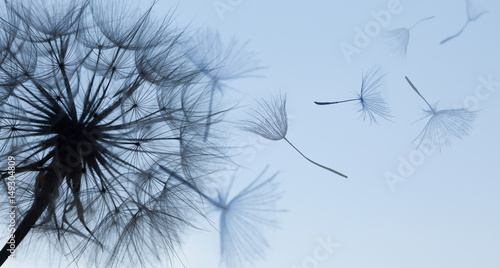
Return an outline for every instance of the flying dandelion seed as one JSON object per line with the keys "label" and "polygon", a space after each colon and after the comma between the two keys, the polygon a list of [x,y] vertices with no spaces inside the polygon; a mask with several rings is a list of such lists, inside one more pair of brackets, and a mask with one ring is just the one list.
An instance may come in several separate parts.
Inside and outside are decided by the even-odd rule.
{"label": "flying dandelion seed", "polygon": [[440,42],[440,44],[443,44],[459,36],[466,28],[470,23],[475,21],[481,17],[483,15],[487,13],[487,11],[482,11],[475,6],[473,5],[472,0],[466,0],[466,5],[467,19],[466,23],[463,26],[460,31],[453,35],[447,38]]}
{"label": "flying dandelion seed", "polygon": [[386,33],[386,37],[393,39],[394,41],[393,47],[395,52],[400,55],[404,58],[407,54],[407,50],[409,42],[410,36],[410,31],[416,26],[422,22],[426,20],[429,20],[435,18],[435,16],[431,16],[420,20],[408,28],[400,28],[390,31]]}
{"label": "flying dandelion seed", "polygon": [[223,93],[225,88],[228,88],[227,83],[233,80],[251,77],[256,77],[252,73],[262,68],[255,59],[255,54],[245,50],[248,43],[241,44],[233,37],[228,44],[224,45],[220,37],[219,33],[208,29],[198,32],[192,39],[192,44],[190,45],[186,55],[193,63],[210,81],[210,87],[211,89],[209,106],[206,121],[206,128],[203,139],[207,140],[209,133],[214,96],[216,91]]}
{"label": "flying dandelion seed", "polygon": [[[213,143],[202,142],[204,129],[200,119],[206,120],[204,100],[208,97],[207,87],[199,84],[203,74],[191,65],[185,56],[182,30],[172,26],[168,17],[160,21],[154,20],[151,13],[154,3],[142,13],[138,1],[30,1],[5,1],[6,14],[0,21],[0,100],[3,108],[0,114],[0,156],[4,159],[11,155],[15,156],[18,191],[16,196],[18,225],[14,234],[16,250],[21,250],[28,235],[39,234],[52,241],[59,251],[72,257],[75,263],[85,254],[96,267],[154,267],[158,261],[169,261],[180,241],[180,232],[186,227],[192,226],[189,214],[200,211],[192,202],[193,198],[184,184],[176,183],[154,172],[155,166],[161,159],[180,174],[189,175],[191,185],[203,185],[206,179],[200,174],[209,174],[217,161],[225,159],[222,148]],[[0,252],[0,266],[10,256],[7,243]],[[2,192],[7,196],[7,184],[8,170],[2,170]],[[225,111],[210,111],[214,116]]]}
{"label": "flying dandelion seed", "polygon": [[221,263],[229,267],[241,267],[243,261],[252,264],[257,258],[264,259],[265,255],[265,249],[268,245],[266,239],[262,233],[262,227],[277,227],[277,222],[271,219],[273,214],[285,211],[275,209],[275,203],[281,198],[281,194],[278,190],[278,185],[275,181],[276,173],[264,180],[261,180],[267,170],[267,167],[246,187],[229,200],[229,194],[234,177],[226,191],[218,191],[217,198],[211,198],[190,183],[175,172],[165,167],[160,165],[160,168],[171,176],[187,186],[201,196],[213,206],[216,210],[220,211],[220,239]]}
{"label": "flying dandelion seed", "polygon": [[369,117],[370,123],[375,122],[377,124],[376,115],[387,120],[390,116],[391,118],[389,105],[384,101],[378,89],[381,85],[381,80],[384,75],[379,75],[379,69],[372,69],[363,75],[361,87],[360,92],[356,94],[356,98],[341,101],[327,102],[321,102],[315,101],[314,103],[318,105],[325,105],[338,104],[348,102],[357,102],[359,106],[359,112],[361,112],[361,117],[365,120]]}
{"label": "flying dandelion seed", "polygon": [[253,114],[251,114],[254,120],[249,120],[243,121],[243,130],[256,134],[266,139],[275,141],[280,140],[284,140],[303,157],[311,163],[345,178],[347,178],[347,176],[337,171],[316,162],[307,157],[286,138],[288,128],[288,124],[286,108],[286,97],[284,96],[274,97],[270,102],[265,101],[259,102],[260,110],[253,110]]}
{"label": "flying dandelion seed", "polygon": [[455,137],[461,139],[466,136],[471,129],[471,124],[475,118],[477,112],[468,110],[467,108],[456,109],[438,110],[436,104],[433,108],[429,103],[416,88],[406,75],[405,78],[415,92],[423,99],[428,106],[429,110],[424,109],[425,116],[421,119],[430,117],[424,128],[414,141],[418,141],[418,148],[424,142],[433,149],[435,145],[439,147],[443,144],[450,145],[450,138],[454,136]]}

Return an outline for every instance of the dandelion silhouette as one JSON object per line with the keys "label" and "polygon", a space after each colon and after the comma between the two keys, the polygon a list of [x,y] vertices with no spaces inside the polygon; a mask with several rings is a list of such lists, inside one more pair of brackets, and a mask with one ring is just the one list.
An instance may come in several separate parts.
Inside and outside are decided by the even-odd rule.
{"label": "dandelion silhouette", "polygon": [[[4,159],[14,155],[16,168],[16,214],[18,224],[14,234],[16,251],[21,250],[28,235],[41,234],[46,238],[56,240],[53,246],[73,257],[75,263],[86,254],[97,267],[115,267],[121,265],[128,267],[154,267],[158,260],[169,260],[180,240],[179,236],[182,229],[190,226],[189,214],[198,210],[183,184],[175,184],[151,171],[159,160],[168,162],[171,167],[181,173],[201,174],[200,168],[207,174],[218,157],[224,158],[219,147],[212,143],[201,143],[204,124],[199,124],[198,114],[205,111],[203,100],[207,98],[205,91],[197,91],[203,74],[190,64],[184,53],[183,31],[172,26],[168,17],[161,21],[153,20],[151,13],[154,3],[143,12],[139,12],[141,3],[134,1],[64,1],[31,0],[4,2],[7,14],[0,19],[0,99],[2,106],[0,114],[0,156]],[[1,176],[3,197],[8,195],[8,170],[4,169]],[[0,252],[0,266],[8,259],[10,245],[6,244]],[[204,185],[203,177],[190,176],[192,185]],[[174,99],[183,96],[190,101],[179,103]]]}
{"label": "dandelion silhouette", "polygon": [[443,44],[459,36],[466,28],[471,22],[475,21],[481,17],[483,15],[487,13],[487,11],[481,11],[476,7],[472,4],[472,0],[466,0],[466,4],[467,20],[466,22],[460,30],[455,34],[447,38],[440,42],[440,44]]}
{"label": "dandelion silhouette", "polygon": [[394,46],[394,51],[399,54],[403,56],[401,57],[406,57],[410,36],[410,31],[416,26],[422,22],[426,20],[429,20],[435,18],[435,16],[431,16],[420,20],[418,21],[410,27],[408,28],[400,28],[390,31],[386,33],[386,37],[392,38],[395,42],[393,46]]}
{"label": "dandelion silhouette", "polygon": [[210,87],[211,89],[209,106],[206,121],[206,129],[204,135],[204,140],[207,140],[209,133],[215,91],[223,93],[225,88],[227,88],[227,82],[238,79],[243,78],[253,77],[252,73],[262,68],[255,59],[255,54],[245,50],[248,42],[241,44],[233,37],[226,46],[222,42],[219,33],[207,29],[203,31],[199,31],[197,35],[193,37],[186,55],[193,63],[210,81]]}
{"label": "dandelion silhouette", "polygon": [[253,110],[253,114],[251,114],[253,120],[244,120],[242,129],[260,136],[266,139],[277,141],[278,140],[284,140],[304,158],[315,165],[334,173],[347,179],[347,176],[337,171],[316,162],[307,157],[286,138],[288,128],[288,124],[286,108],[286,97],[280,95],[279,97],[275,97],[269,102],[265,101],[259,102],[260,110]]}
{"label": "dandelion silhouette", "polygon": [[456,109],[438,110],[435,105],[433,108],[429,103],[416,88],[409,78],[405,76],[405,78],[412,88],[425,102],[428,106],[429,110],[424,110],[425,116],[421,119],[430,117],[424,128],[414,141],[418,141],[418,148],[424,142],[433,149],[435,145],[439,147],[443,144],[450,145],[450,137],[454,136],[461,139],[465,136],[467,136],[471,128],[471,124],[476,115],[476,111],[471,111],[466,108]]}
{"label": "dandelion silhouette", "polygon": [[242,261],[252,264],[258,258],[265,258],[264,250],[268,245],[266,240],[261,231],[264,226],[276,227],[277,223],[271,219],[272,214],[285,211],[274,209],[275,203],[281,198],[281,194],[277,190],[277,184],[275,180],[277,173],[262,181],[261,179],[267,170],[267,167],[247,186],[237,194],[233,198],[229,199],[229,193],[234,177],[226,191],[219,191],[216,199],[212,198],[205,194],[185,179],[175,172],[161,165],[159,167],[165,172],[180,182],[187,186],[202,197],[218,210],[220,211],[220,240],[221,262],[228,267],[241,267]]}
{"label": "dandelion silhouette", "polygon": [[356,98],[341,101],[327,102],[321,102],[315,101],[314,103],[318,105],[325,105],[338,104],[348,102],[357,102],[359,106],[359,112],[361,112],[361,116],[365,121],[369,117],[370,123],[374,122],[377,123],[375,115],[379,116],[387,120],[390,116],[390,109],[388,104],[382,98],[380,93],[377,89],[381,86],[381,80],[384,75],[379,75],[379,69],[373,69],[373,68],[363,75],[360,93],[357,93]]}

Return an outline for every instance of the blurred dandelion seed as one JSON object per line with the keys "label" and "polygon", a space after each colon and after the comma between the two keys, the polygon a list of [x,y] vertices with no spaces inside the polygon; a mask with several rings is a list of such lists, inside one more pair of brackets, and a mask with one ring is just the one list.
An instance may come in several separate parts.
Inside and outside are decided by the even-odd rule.
{"label": "blurred dandelion seed", "polygon": [[286,138],[288,128],[288,124],[286,108],[286,96],[275,97],[270,101],[265,101],[259,102],[260,110],[254,109],[252,114],[250,114],[253,120],[244,120],[242,129],[260,136],[266,139],[277,141],[278,140],[284,140],[304,158],[315,165],[334,173],[347,179],[347,176],[337,171],[316,162],[307,157]]}
{"label": "blurred dandelion seed", "polygon": [[276,222],[270,218],[276,213],[286,211],[274,209],[275,204],[282,196],[278,189],[278,184],[274,181],[278,173],[276,173],[264,180],[261,180],[268,168],[267,167],[247,186],[232,198],[228,199],[234,177],[226,191],[219,190],[216,199],[209,197],[175,172],[165,167],[160,165],[161,169],[194,191],[206,200],[220,212],[220,242],[221,262],[228,267],[241,267],[243,260],[251,264],[258,258],[265,259],[265,248],[269,246],[262,232],[262,227],[278,227]]}
{"label": "blurred dandelion seed", "polygon": [[431,16],[420,20],[418,21],[410,27],[408,28],[400,28],[390,31],[385,34],[386,37],[394,40],[393,48],[396,53],[400,55],[404,58],[407,54],[407,50],[409,43],[410,35],[410,31],[416,26],[422,22],[426,20],[429,20],[435,18],[435,16]]}
{"label": "blurred dandelion seed", "polygon": [[224,89],[228,87],[227,83],[233,80],[251,77],[257,77],[251,73],[263,68],[259,64],[255,59],[255,53],[246,51],[248,42],[241,44],[233,37],[225,46],[223,43],[218,32],[207,29],[206,30],[197,32],[196,36],[191,39],[191,43],[188,47],[187,56],[191,61],[210,81],[210,98],[206,121],[206,129],[204,135],[204,141],[208,139],[215,92],[218,91],[223,95]]}
{"label": "blurred dandelion seed", "polygon": [[466,4],[467,20],[466,22],[460,30],[455,34],[447,38],[440,42],[441,45],[459,36],[466,28],[470,23],[475,21],[488,12],[489,11],[482,11],[472,4],[472,0],[466,0]]}
{"label": "blurred dandelion seed", "polygon": [[406,75],[405,78],[414,91],[423,99],[429,108],[429,110],[424,109],[425,116],[422,119],[430,117],[424,128],[414,141],[418,141],[417,148],[425,141],[432,149],[435,145],[439,147],[443,144],[450,145],[450,137],[454,136],[460,139],[468,135],[468,133],[471,129],[471,124],[475,118],[476,114],[476,111],[471,111],[466,108],[456,109],[438,110],[436,104],[433,108],[429,103],[422,95]]}
{"label": "blurred dandelion seed", "polygon": [[369,117],[370,123],[374,122],[377,123],[375,115],[379,116],[387,120],[391,117],[389,105],[384,101],[378,88],[381,86],[381,80],[385,75],[380,75],[379,72],[380,69],[375,69],[373,68],[363,75],[360,93],[356,93],[356,98],[341,101],[327,102],[321,102],[315,101],[314,103],[318,105],[325,105],[338,104],[348,102],[357,102],[360,107],[359,108],[358,112],[361,112],[361,117],[365,120]]}

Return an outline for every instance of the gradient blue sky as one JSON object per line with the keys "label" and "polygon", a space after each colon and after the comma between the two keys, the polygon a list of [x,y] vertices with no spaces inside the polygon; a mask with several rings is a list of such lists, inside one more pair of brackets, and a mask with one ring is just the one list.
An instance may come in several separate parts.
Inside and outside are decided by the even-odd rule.
{"label": "gradient blue sky", "polygon": [[[310,157],[348,174],[350,180],[344,180],[309,164],[283,142],[267,143],[256,159],[248,163],[240,162],[256,172],[269,163],[273,169],[282,171],[279,178],[286,193],[280,205],[290,211],[280,216],[282,229],[268,234],[271,248],[266,261],[258,262],[256,267],[296,267],[313,255],[319,239],[331,236],[340,246],[327,260],[319,263],[318,267],[408,267],[500,267],[500,194],[500,177],[495,169],[499,159],[499,112],[500,90],[479,103],[479,113],[469,137],[462,140],[454,140],[452,146],[428,156],[405,182],[397,185],[396,191],[391,191],[384,176],[386,172],[397,173],[401,157],[408,159],[416,147],[412,142],[423,126],[424,122],[413,123],[420,118],[425,104],[410,88],[403,77],[408,75],[432,103],[439,101],[440,107],[454,107],[473,95],[481,77],[492,75],[494,81],[500,81],[500,67],[499,38],[495,30],[499,24],[499,3],[494,1],[472,1],[490,12],[469,25],[461,36],[442,45],[438,42],[458,31],[466,20],[465,1],[400,1],[403,11],[393,16],[385,30],[408,27],[421,18],[436,16],[411,30],[407,58],[402,60],[386,48],[389,41],[380,34],[348,64],[339,48],[342,42],[353,44],[356,26],[362,29],[372,20],[371,12],[386,9],[389,1],[243,1],[220,20],[210,1],[186,1],[178,4],[179,17],[197,26],[207,25],[227,37],[235,35],[242,40],[250,40],[249,47],[258,53],[260,61],[269,68],[260,72],[266,78],[241,80],[236,88],[248,94],[247,99],[266,97],[287,92],[289,113],[295,116],[290,121],[288,137]],[[320,107],[313,104],[313,100],[333,100],[351,97],[351,92],[359,90],[362,71],[376,65],[388,74],[381,89],[393,112],[392,122],[380,121],[380,125],[371,125],[359,119],[354,105]],[[217,236],[197,234],[186,242],[185,255],[187,267],[217,267]]]}
{"label": "gradient blue sky", "polygon": [[[465,0],[401,0],[402,13],[393,15],[384,31],[407,27],[420,19],[431,16],[437,18],[422,23],[411,31],[407,57],[403,60],[388,49],[390,41],[379,35],[374,37],[369,45],[347,62],[340,48],[342,42],[353,44],[356,27],[362,28],[373,19],[371,12],[385,9],[390,1],[382,0],[329,1],[197,0],[175,2],[160,0],[154,10],[160,15],[175,7],[176,22],[193,28],[206,27],[219,31],[223,38],[234,36],[243,41],[249,40],[248,49],[258,53],[258,59],[267,68],[258,72],[263,77],[240,80],[230,84],[240,92],[229,92],[228,97],[240,98],[243,105],[252,105],[254,99],[266,98],[284,92],[288,95],[289,129],[287,137],[313,159],[349,175],[348,181],[309,164],[283,141],[262,142],[238,159],[238,163],[249,169],[241,171],[242,183],[246,183],[269,164],[271,172],[280,171],[279,180],[285,193],[278,206],[289,211],[280,215],[281,229],[266,232],[270,246],[266,260],[257,262],[255,267],[266,268],[316,267],[302,265],[305,260],[312,257],[320,239],[332,239],[340,246],[323,261],[319,261],[317,267],[364,268],[368,267],[401,268],[465,267],[500,268],[500,178],[498,170],[500,151],[500,89],[477,103],[479,112],[469,136],[427,156],[405,181],[391,191],[384,174],[391,172],[397,174],[401,160],[415,154],[416,144],[411,143],[426,123],[420,119],[425,103],[410,89],[403,76],[409,76],[431,103],[439,101],[439,107],[452,108],[474,98],[475,90],[483,76],[500,82],[500,38],[498,34],[500,2],[475,0],[471,2],[490,12],[469,25],[462,35],[440,46],[439,42],[458,31],[466,21]],[[379,65],[386,74],[381,91],[393,111],[392,122],[381,120],[379,126],[360,120],[355,105],[315,106],[313,100],[337,100],[351,97],[360,87],[362,72]],[[192,231],[187,234],[180,258],[187,268],[219,266],[218,234],[212,231]],[[235,3],[221,21],[214,7],[214,2]],[[240,134],[243,144],[260,140],[249,134]],[[9,263],[5,267],[18,267],[19,263]],[[32,263],[24,262],[25,267],[33,267]],[[248,158],[255,151],[256,157]]]}

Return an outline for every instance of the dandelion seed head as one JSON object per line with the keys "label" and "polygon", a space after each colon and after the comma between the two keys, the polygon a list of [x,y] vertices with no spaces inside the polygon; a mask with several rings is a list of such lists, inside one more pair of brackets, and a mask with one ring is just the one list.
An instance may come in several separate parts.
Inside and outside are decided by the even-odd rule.
{"label": "dandelion seed head", "polygon": [[385,36],[392,39],[394,43],[392,45],[394,52],[401,55],[404,59],[405,58],[407,54],[407,50],[410,38],[410,31],[415,27],[424,21],[429,20],[434,18],[435,16],[425,18],[421,19],[408,28],[399,28],[385,33]]}
{"label": "dandelion seed head", "polygon": [[467,136],[472,127],[471,125],[476,116],[477,112],[476,111],[472,111],[466,108],[457,109],[437,110],[436,105],[434,108],[435,112],[431,110],[424,110],[425,115],[423,118],[429,118],[424,128],[414,141],[418,143],[418,146],[424,145],[433,148],[437,148],[441,149],[441,145],[450,145],[452,137],[463,139],[463,137]]}
{"label": "dandelion seed head", "polygon": [[385,37],[389,38],[393,41],[391,45],[395,53],[402,56],[404,58],[406,57],[407,53],[408,43],[409,45],[410,32],[408,28],[399,28],[385,33]]}
{"label": "dandelion seed head", "polygon": [[224,44],[218,32],[208,29],[197,31],[190,41],[186,54],[193,64],[195,64],[213,83],[218,85],[227,81],[252,76],[252,73],[262,68],[256,58],[255,53],[247,51],[248,42],[241,43],[234,37],[228,42]]}
{"label": "dandelion seed head", "polygon": [[461,35],[470,23],[471,22],[475,21],[481,17],[483,15],[487,13],[487,11],[482,10],[475,6],[471,0],[466,0],[466,4],[467,20],[460,30],[455,34],[451,36],[447,37],[447,38],[440,42],[440,44],[443,44]]}
{"label": "dandelion seed head", "polygon": [[[206,119],[206,91],[199,90],[203,72],[188,63],[183,50],[183,31],[169,24],[169,17],[159,22],[151,17],[151,7],[143,12],[131,8],[122,1],[30,1],[6,1],[9,15],[0,24],[0,154],[4,158],[10,155],[16,156],[16,184],[19,184],[18,207],[20,221],[27,222],[32,218],[38,219],[22,231],[46,241],[54,242],[54,247],[74,258],[75,262],[87,256],[91,264],[100,267],[151,267],[160,260],[169,262],[180,242],[180,235],[185,228],[191,226],[191,213],[199,211],[186,187],[157,171],[159,162],[186,176],[195,185],[203,186],[215,163],[226,159],[222,148],[214,142],[201,143],[204,127],[201,118]],[[7,171],[2,169],[2,182],[5,186]],[[21,242],[18,247],[21,252],[29,244]],[[217,111],[212,114],[219,116],[226,111]]]}
{"label": "dandelion seed head", "polygon": [[363,75],[361,89],[358,95],[359,101],[359,112],[361,112],[361,117],[365,120],[369,119],[371,123],[377,123],[376,115],[387,120],[391,117],[389,105],[385,101],[382,97],[380,91],[377,90],[381,85],[381,81],[384,75],[379,75],[379,69],[373,69],[373,68]]}
{"label": "dandelion seed head", "polygon": [[226,44],[222,43],[219,33],[206,29],[197,32],[186,45],[186,55],[195,66],[199,70],[204,74],[205,78],[209,80],[210,90],[209,103],[205,127],[204,140],[206,141],[208,138],[213,113],[213,106],[216,90],[223,94],[225,90],[229,88],[227,82],[234,80],[253,76],[254,72],[262,68],[255,59],[255,54],[246,50],[247,43],[239,44],[235,37]]}
{"label": "dandelion seed head", "polygon": [[35,0],[20,1],[6,1],[10,11],[16,16],[23,28],[16,33],[26,40],[37,41],[44,41],[49,39],[72,34],[76,32],[78,26],[78,22],[86,6],[89,1],[72,1],[50,0],[48,1]]}
{"label": "dandelion seed head", "polygon": [[276,202],[280,199],[282,194],[278,189],[278,184],[275,180],[277,173],[264,180],[261,180],[267,169],[266,167],[255,180],[229,200],[229,189],[223,192],[219,191],[216,209],[220,209],[220,231],[221,263],[228,267],[240,267],[245,263],[253,264],[256,260],[265,258],[265,250],[269,246],[262,232],[264,227],[272,227],[277,228],[277,221],[273,220],[275,213],[284,211],[276,209]]}
{"label": "dandelion seed head", "polygon": [[483,15],[487,13],[487,11],[477,7],[473,2],[473,0],[466,0],[466,8],[467,16],[469,21],[474,21],[476,20]]}
{"label": "dandelion seed head", "polygon": [[269,101],[264,100],[259,103],[260,109],[254,109],[250,115],[253,119],[244,121],[242,129],[253,133],[270,140],[280,140],[286,137],[288,128],[288,124],[286,108],[286,96],[282,95],[273,98]]}

